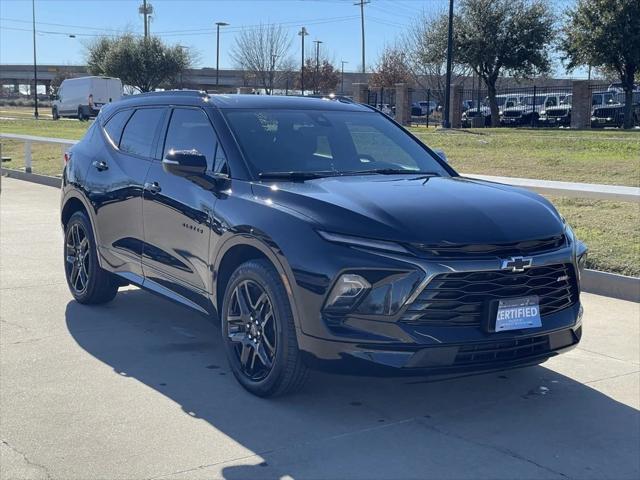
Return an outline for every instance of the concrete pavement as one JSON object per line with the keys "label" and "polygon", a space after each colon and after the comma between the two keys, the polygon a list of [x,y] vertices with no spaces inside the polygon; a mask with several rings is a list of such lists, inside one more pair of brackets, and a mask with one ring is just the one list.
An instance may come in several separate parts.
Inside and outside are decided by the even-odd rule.
{"label": "concrete pavement", "polygon": [[284,478],[306,479],[505,478],[631,479],[640,476],[640,305],[585,294],[584,338],[579,348],[537,367],[443,381],[427,381],[423,378],[378,379],[312,374],[306,390],[295,396],[265,401],[243,392],[228,369],[221,346],[219,329],[205,317],[134,288],[122,289],[115,301],[103,307],[85,307],[74,302],[65,285],[62,261],[62,238],[58,223],[58,189],[3,178],[0,205],[0,479]]}

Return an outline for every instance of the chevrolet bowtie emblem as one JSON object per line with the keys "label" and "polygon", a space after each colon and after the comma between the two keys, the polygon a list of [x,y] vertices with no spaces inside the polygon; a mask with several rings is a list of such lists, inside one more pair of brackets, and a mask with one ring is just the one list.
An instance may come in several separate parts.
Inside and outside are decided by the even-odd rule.
{"label": "chevrolet bowtie emblem", "polygon": [[502,269],[506,270],[510,270],[514,272],[524,272],[526,269],[531,267],[533,262],[532,258],[517,257],[513,257],[510,259],[506,259],[502,261]]}

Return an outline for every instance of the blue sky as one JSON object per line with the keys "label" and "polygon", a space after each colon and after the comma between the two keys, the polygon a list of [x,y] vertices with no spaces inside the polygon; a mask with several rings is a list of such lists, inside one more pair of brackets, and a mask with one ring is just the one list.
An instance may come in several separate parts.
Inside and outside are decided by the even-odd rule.
{"label": "blue sky", "polygon": [[[306,25],[309,34],[306,41],[322,40],[324,53],[336,62],[347,60],[346,70],[356,70],[360,64],[360,13],[355,0],[151,0],[155,10],[150,30],[169,43],[182,45],[195,49],[199,58],[199,66],[215,66],[215,21],[225,21],[232,25],[221,30],[221,68],[232,68],[233,63],[228,53],[239,30],[263,23],[279,23],[286,27],[294,39],[291,52],[295,59],[299,58],[299,38],[296,33],[302,25]],[[127,31],[143,33],[143,20],[137,9],[143,0],[36,0],[38,63],[71,64],[84,64],[85,45],[99,34],[115,34]],[[428,13],[436,13],[447,9],[448,0],[372,0],[365,8],[367,56],[367,64],[371,66],[386,44],[393,42],[423,9]],[[0,63],[32,63],[31,16],[31,0],[1,0],[0,5]],[[558,7],[565,5],[572,0],[556,0]],[[77,38],[69,38],[69,34],[74,34]]]}

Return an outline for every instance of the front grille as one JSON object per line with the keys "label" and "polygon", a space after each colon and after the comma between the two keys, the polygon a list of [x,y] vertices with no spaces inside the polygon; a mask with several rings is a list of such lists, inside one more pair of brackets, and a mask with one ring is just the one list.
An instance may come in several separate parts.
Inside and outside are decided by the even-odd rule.
{"label": "front grille", "polygon": [[516,298],[535,295],[539,297],[541,316],[549,315],[574,305],[578,300],[578,289],[573,266],[569,263],[531,268],[522,272],[515,272],[504,270],[480,272],[461,272],[440,274],[435,277],[405,311],[400,321],[406,324],[416,326],[480,326],[488,313],[488,302],[501,299]]}
{"label": "front grille", "polygon": [[596,108],[594,111],[593,116],[599,118],[614,118],[618,115],[619,109],[615,108]]}
{"label": "front grille", "polygon": [[516,242],[502,243],[478,244],[445,244],[441,243],[432,245],[428,244],[412,244],[412,246],[418,250],[440,258],[454,258],[493,255],[502,257],[511,256],[529,256],[557,249],[563,247],[566,243],[566,238],[563,234],[541,239]]}
{"label": "front grille", "polygon": [[540,336],[497,342],[469,344],[460,347],[454,361],[454,365],[466,365],[480,363],[500,362],[514,360],[518,360],[546,353],[550,351],[549,335],[542,335]]}
{"label": "front grille", "polygon": [[556,109],[548,109],[546,110],[546,114],[547,116],[556,117],[563,117],[568,115],[570,111],[569,109],[562,108],[558,108]]}

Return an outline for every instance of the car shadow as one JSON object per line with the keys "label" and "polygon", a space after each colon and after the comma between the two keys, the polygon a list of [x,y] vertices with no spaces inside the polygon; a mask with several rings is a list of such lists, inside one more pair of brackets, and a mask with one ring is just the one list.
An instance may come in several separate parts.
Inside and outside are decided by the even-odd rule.
{"label": "car shadow", "polygon": [[[634,478],[640,469],[638,457],[640,417],[637,410],[616,401],[590,387],[541,366],[455,379],[394,378],[370,378],[313,373],[306,388],[298,394],[270,400],[256,398],[243,390],[228,369],[221,342],[219,328],[212,320],[139,289],[120,290],[116,300],[102,307],[87,307],[72,301],[66,307],[66,324],[73,338],[86,352],[113,368],[114,374],[133,378],[180,405],[186,415],[203,420],[261,458],[253,458],[220,467],[225,479],[296,477],[300,478],[386,478],[419,477],[428,470],[435,477],[463,478],[536,476],[546,471],[548,477]],[[466,453],[475,450],[488,457],[484,461]],[[362,442],[371,442],[370,448],[361,448]],[[534,470],[516,471],[521,465]],[[454,458],[443,464],[442,458]]]}

